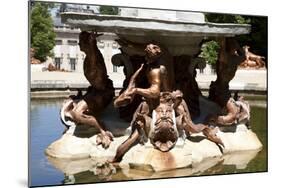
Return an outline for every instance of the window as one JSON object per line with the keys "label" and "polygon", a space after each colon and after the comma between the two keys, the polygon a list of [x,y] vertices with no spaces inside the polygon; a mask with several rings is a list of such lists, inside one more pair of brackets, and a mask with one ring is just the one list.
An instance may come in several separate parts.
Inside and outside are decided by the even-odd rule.
{"label": "window", "polygon": [[70,66],[72,67],[70,67],[72,71],[75,71],[76,69],[76,59],[74,58],[70,58]]}
{"label": "window", "polygon": [[76,40],[68,40],[67,43],[68,41],[68,45],[73,45],[74,46],[78,44]]}
{"label": "window", "polygon": [[117,72],[117,66],[113,65],[113,72]]}
{"label": "window", "polygon": [[56,69],[60,70],[61,62],[61,58],[56,57],[55,60],[55,65]]}
{"label": "window", "polygon": [[97,45],[99,49],[100,48],[104,48],[105,47],[105,43],[101,41],[98,41]]}
{"label": "window", "polygon": [[62,40],[55,40],[55,44],[58,45],[62,45]]}
{"label": "window", "polygon": [[112,44],[112,48],[115,49],[119,48],[118,47],[118,46],[117,42],[113,42]]}

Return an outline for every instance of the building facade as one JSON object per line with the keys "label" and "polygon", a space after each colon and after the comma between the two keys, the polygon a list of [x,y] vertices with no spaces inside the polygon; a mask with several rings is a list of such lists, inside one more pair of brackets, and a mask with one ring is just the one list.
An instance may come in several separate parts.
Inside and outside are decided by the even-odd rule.
{"label": "building facade", "polygon": [[[83,73],[83,64],[85,57],[85,53],[81,51],[78,44],[79,38],[80,29],[63,26],[55,26],[56,37],[55,42],[56,44],[53,50],[54,54],[54,58],[49,58],[45,64],[46,68],[50,63],[58,70],[63,70],[69,72],[79,72]],[[100,36],[97,43],[98,47],[103,55],[108,73],[112,73],[120,71],[123,72],[120,70],[116,66],[112,65],[111,61],[111,57],[115,54],[120,52],[118,43],[115,41],[116,37],[114,34],[108,33],[104,33],[104,35]]]}
{"label": "building facade", "polygon": [[[82,31],[78,28],[75,28],[61,22],[60,13],[66,11],[74,11],[90,13],[94,13],[99,11],[99,6],[84,6],[67,4],[62,4],[61,8],[51,12],[54,25],[54,30],[56,34],[55,45],[53,50],[54,54],[54,58],[49,58],[44,64],[45,70],[51,63],[57,70],[61,70],[69,72],[83,73],[83,63],[85,58],[85,54],[80,49],[78,44],[79,40],[79,33]],[[103,55],[108,73],[123,73],[122,68],[115,67],[111,62],[111,57],[115,54],[120,52],[118,43],[114,40],[117,38],[115,34],[109,33],[103,33],[103,35],[99,37],[97,43],[98,47]]]}

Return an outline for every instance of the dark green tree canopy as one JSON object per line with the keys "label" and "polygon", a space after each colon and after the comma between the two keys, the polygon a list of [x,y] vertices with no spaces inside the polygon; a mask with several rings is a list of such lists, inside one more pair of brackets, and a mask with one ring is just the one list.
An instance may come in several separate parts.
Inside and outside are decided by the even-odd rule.
{"label": "dark green tree canopy", "polygon": [[[207,13],[205,16],[207,22],[222,23],[250,24],[251,26],[251,31],[249,34],[245,35],[236,36],[236,38],[241,46],[247,45],[251,47],[250,51],[255,53],[256,54],[264,56],[265,56],[267,60],[267,37],[268,33],[267,28],[268,27],[267,23],[267,17],[256,16],[234,15]],[[211,41],[204,43],[201,48],[201,53],[199,56],[204,58],[205,59],[207,63],[212,64],[217,60],[217,58],[219,47],[218,43],[214,41]]]}
{"label": "dark green tree canopy", "polygon": [[250,24],[251,26],[251,31],[249,34],[245,35],[241,35],[236,37],[239,42],[241,46],[248,45],[251,47],[251,51],[257,54],[267,57],[268,52],[267,51],[268,29],[268,22],[267,17],[263,16],[255,16],[241,15],[219,14],[210,13],[205,15],[206,21],[210,22],[221,23],[229,23],[246,24]]}
{"label": "dark green tree canopy", "polygon": [[55,38],[56,36],[53,27],[53,23],[50,12],[49,13],[48,7],[46,4],[38,2],[33,2],[31,9],[31,24],[30,28],[31,32],[31,47],[35,50],[35,54],[34,57],[38,59],[42,62],[46,61],[46,60],[48,56],[52,57],[53,56],[52,49],[54,48],[55,44]]}
{"label": "dark green tree canopy", "polygon": [[118,7],[108,6],[100,6],[99,10],[100,12],[100,14],[115,15],[119,14],[118,13]]}
{"label": "dark green tree canopy", "polygon": [[218,59],[218,55],[219,47],[220,47],[218,43],[214,41],[208,41],[203,44],[201,48],[201,52],[199,56],[200,57],[204,58],[207,63],[211,65],[215,65]]}

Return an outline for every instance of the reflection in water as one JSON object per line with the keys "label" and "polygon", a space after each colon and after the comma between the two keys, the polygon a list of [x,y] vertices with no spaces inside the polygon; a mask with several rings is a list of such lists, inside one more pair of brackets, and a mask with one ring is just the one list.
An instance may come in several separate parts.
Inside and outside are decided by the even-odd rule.
{"label": "reflection in water", "polygon": [[30,129],[31,133],[30,160],[31,186],[42,185],[51,185],[89,183],[97,182],[114,181],[134,180],[139,179],[176,177],[205,175],[226,174],[249,172],[258,172],[267,171],[267,123],[266,108],[258,107],[251,107],[251,127],[263,144],[263,149],[259,151],[235,152],[237,153],[227,154],[221,157],[216,157],[207,159],[200,163],[181,169],[157,172],[146,170],[127,168],[123,168],[89,158],[85,159],[75,160],[59,159],[45,156],[44,151],[49,144],[61,137],[64,128],[59,119],[59,109],[63,100],[31,100],[31,125]]}
{"label": "reflection in water", "polygon": [[139,170],[130,168],[122,168],[118,166],[114,166],[111,164],[106,162],[102,163],[98,162],[93,159],[70,160],[64,159],[60,159],[48,157],[49,162],[65,174],[65,183],[87,183],[91,182],[112,181],[132,180],[143,179],[149,179],[175,177],[196,176],[200,175],[215,174],[222,174],[230,172],[225,172],[223,166],[233,166],[237,169],[241,170],[246,169],[248,164],[251,160],[255,158],[259,151],[258,149],[254,151],[238,152],[230,154],[225,155],[221,157],[215,157],[206,159],[202,162],[193,165],[189,167],[180,169],[165,171],[156,172],[152,171]]}

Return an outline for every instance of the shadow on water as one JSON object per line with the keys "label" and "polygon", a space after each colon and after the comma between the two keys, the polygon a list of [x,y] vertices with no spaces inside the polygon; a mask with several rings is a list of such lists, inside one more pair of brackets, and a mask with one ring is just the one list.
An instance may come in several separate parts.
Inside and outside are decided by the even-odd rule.
{"label": "shadow on water", "polygon": [[[206,175],[231,174],[236,173],[261,172],[267,171],[267,115],[265,106],[251,106],[251,129],[255,132],[262,143],[263,147],[261,151],[252,151],[238,152],[217,157],[207,159],[200,163],[180,169],[159,172],[155,172],[148,170],[142,170],[139,168],[122,168],[106,163],[102,164],[90,158],[86,159],[75,160],[57,159],[45,156],[44,151],[51,143],[61,137],[64,130],[64,126],[59,119],[59,110],[63,100],[32,100],[30,116],[31,121],[30,130],[31,141],[30,150],[30,162],[29,166],[31,174],[31,186],[71,184],[117,181],[166,178],[173,177],[180,177]],[[110,124],[114,124],[116,117],[112,117],[107,120]],[[125,128],[123,124],[122,130],[114,130],[119,134],[123,134]],[[199,138],[190,138],[193,139],[201,139]]]}

